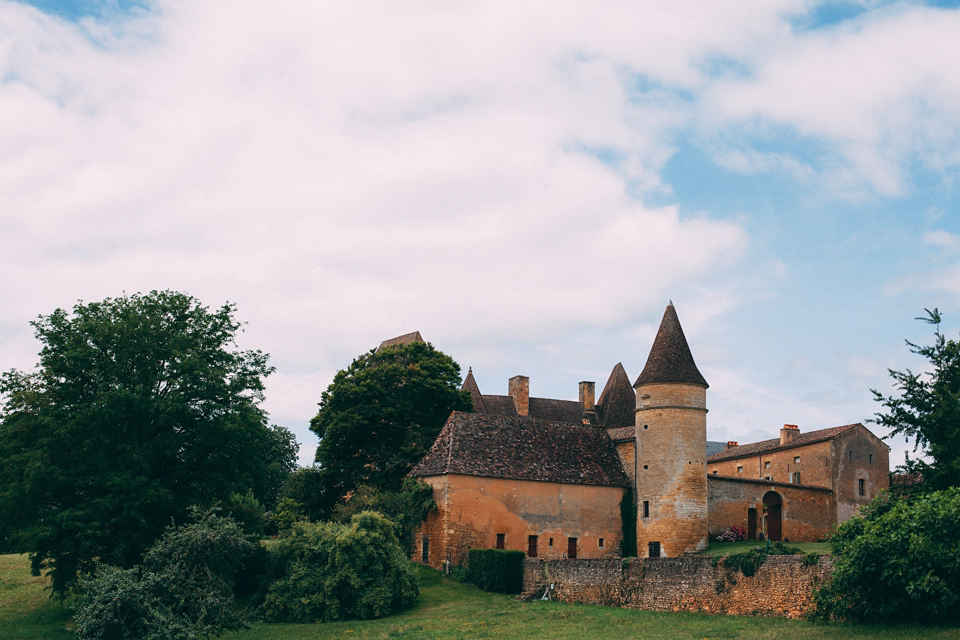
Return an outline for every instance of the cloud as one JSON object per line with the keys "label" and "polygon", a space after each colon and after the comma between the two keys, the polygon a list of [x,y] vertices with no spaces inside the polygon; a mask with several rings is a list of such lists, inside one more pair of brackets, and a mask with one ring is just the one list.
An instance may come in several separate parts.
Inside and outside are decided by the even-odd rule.
{"label": "cloud", "polygon": [[[497,4],[228,3],[177,0],[107,18],[65,21],[16,2],[0,2],[0,287],[0,348],[7,366],[29,367],[30,319],[60,306],[156,288],[186,290],[211,305],[234,300],[248,325],[241,344],[271,352],[279,371],[267,387],[272,414],[304,425],[331,374],[381,339],[416,329],[479,362],[508,362],[524,353],[564,372],[590,346],[604,370],[617,340],[644,345],[667,298],[681,299],[692,327],[704,326],[774,279],[743,270],[753,245],[746,223],[729,212],[691,211],[675,199],[663,172],[686,138],[710,150],[719,165],[744,173],[784,173],[801,184],[815,184],[829,172],[836,192],[850,185],[884,195],[907,190],[906,162],[952,172],[956,162],[958,72],[950,64],[956,15],[917,7],[878,10],[827,29],[795,31],[790,20],[812,6],[802,1],[717,3],[685,1],[656,6],[574,2]],[[816,158],[787,145],[771,145],[787,130],[816,147]]]}

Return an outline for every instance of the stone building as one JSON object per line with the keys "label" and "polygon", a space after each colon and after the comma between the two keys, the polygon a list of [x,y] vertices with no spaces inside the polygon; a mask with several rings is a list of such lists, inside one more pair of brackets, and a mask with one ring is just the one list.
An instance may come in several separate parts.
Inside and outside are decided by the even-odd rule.
{"label": "stone building", "polygon": [[697,368],[672,302],[666,309],[642,373],[632,385],[621,363],[614,367],[597,401],[593,382],[580,382],[578,401],[530,397],[527,376],[510,378],[507,396],[482,394],[470,370],[462,387],[473,397],[474,413],[453,413],[425,458],[410,473],[432,485],[438,509],[422,525],[417,560],[438,568],[445,562],[461,565],[467,548],[501,548],[521,550],[538,557],[601,557],[618,554],[623,531],[622,500],[633,499],[637,521],[626,524],[636,530],[638,556],[673,557],[706,549],[708,538],[735,524],[746,527],[750,536],[796,541],[819,540],[887,485],[888,447],[860,424],[800,434],[798,427],[786,425],[780,438],[746,445],[706,442],[707,382]]}

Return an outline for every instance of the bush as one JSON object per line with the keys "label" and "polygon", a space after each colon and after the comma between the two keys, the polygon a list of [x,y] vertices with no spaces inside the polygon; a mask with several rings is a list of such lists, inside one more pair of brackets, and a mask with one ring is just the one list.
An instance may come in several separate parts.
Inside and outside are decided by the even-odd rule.
{"label": "bush", "polygon": [[232,519],[193,510],[196,522],[177,528],[172,528],[145,553],[143,566],[125,570],[107,565],[98,565],[93,576],[81,581],[82,599],[76,609],[75,620],[80,640],[185,640],[245,627],[246,621],[234,603],[234,577],[256,553],[259,546],[245,539],[240,528]]}
{"label": "bush", "polygon": [[404,478],[400,491],[390,491],[369,485],[361,485],[344,502],[336,504],[332,511],[332,520],[345,524],[349,523],[354,515],[363,511],[376,511],[388,517],[396,526],[396,534],[408,558],[415,551],[415,535],[428,513],[437,506],[433,498],[433,488],[420,478]]}
{"label": "bush", "polygon": [[500,593],[520,593],[522,590],[524,561],[525,555],[522,551],[498,550],[494,549],[471,549],[468,553],[468,580],[483,590]]}
{"label": "bush", "polygon": [[816,610],[815,618],[824,621],[835,618],[866,622],[911,621],[930,623],[960,623],[960,545],[957,530],[960,519],[960,488],[952,488],[920,497],[912,502],[896,498],[885,492],[864,508],[861,514],[842,524],[831,539],[834,563],[832,578],[815,593]]}
{"label": "bush", "polygon": [[231,493],[224,506],[225,513],[235,520],[247,534],[261,539],[265,532],[266,519],[265,510],[251,489],[245,494]]}
{"label": "bush", "polygon": [[717,536],[715,539],[722,542],[724,541],[729,542],[740,541],[745,540],[747,531],[745,527],[736,525],[730,527]]}
{"label": "bush", "polygon": [[353,517],[349,526],[337,523],[296,523],[288,536],[283,537],[275,549],[284,574],[270,586],[263,606],[264,616],[269,621],[314,622],[351,618],[370,619],[394,614],[415,604],[419,593],[417,580],[394,532],[394,524],[378,512],[363,512]]}

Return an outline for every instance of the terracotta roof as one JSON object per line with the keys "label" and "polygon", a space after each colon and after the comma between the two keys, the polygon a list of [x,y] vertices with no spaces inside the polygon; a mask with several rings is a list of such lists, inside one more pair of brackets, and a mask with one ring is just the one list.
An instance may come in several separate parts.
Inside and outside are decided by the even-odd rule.
{"label": "terracotta roof", "polygon": [[416,331],[411,333],[405,334],[391,339],[385,340],[379,345],[378,350],[388,346],[407,344],[415,342],[424,342],[419,331]]}
{"label": "terracotta roof", "polygon": [[614,367],[602,392],[597,402],[597,411],[601,425],[609,429],[626,426],[631,426],[635,424],[636,401],[636,394],[621,363],[617,363]]}
{"label": "terracotta roof", "polygon": [[667,306],[658,331],[644,368],[634,385],[636,387],[642,384],[669,382],[694,384],[705,387],[709,386],[697,368],[681,327],[675,308],[672,303]]}
{"label": "terracotta roof", "polygon": [[604,430],[590,425],[579,425],[520,417],[495,416],[453,411],[428,453],[411,472],[410,476],[430,476],[452,474],[540,481],[583,485],[627,487],[629,483],[612,443]]}
{"label": "terracotta roof", "polygon": [[781,446],[779,438],[750,443],[727,449],[722,452],[708,457],[708,462],[713,462],[730,459],[751,456],[776,450],[783,450],[831,439],[852,428],[863,425],[857,423],[802,433],[789,443]]}

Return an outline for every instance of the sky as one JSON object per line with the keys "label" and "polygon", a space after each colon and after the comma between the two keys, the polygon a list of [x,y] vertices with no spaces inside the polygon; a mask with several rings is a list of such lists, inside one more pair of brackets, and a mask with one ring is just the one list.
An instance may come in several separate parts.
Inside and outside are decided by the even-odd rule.
{"label": "sky", "polygon": [[[268,352],[277,371],[267,380],[265,407],[272,420],[297,434],[301,464],[311,463],[317,440],[307,426],[332,375],[382,340],[415,330],[474,374],[484,394],[506,394],[508,377],[527,374],[533,396],[576,399],[581,379],[603,384],[618,361],[634,380],[643,367],[664,308],[673,300],[696,361],[708,382],[708,439],[743,443],[775,437],[786,422],[805,431],[869,420],[881,408],[870,391],[892,392],[888,369],[925,368],[903,342],[930,343],[933,328],[915,318],[939,307],[946,337],[960,338],[960,16],[956,3],[772,0],[637,2],[323,2],[183,0],[0,1],[0,370],[34,368],[40,348],[29,322],[60,307],[164,288],[187,292],[213,308],[232,301],[245,326],[238,345]],[[893,465],[913,443],[890,438]]]}

